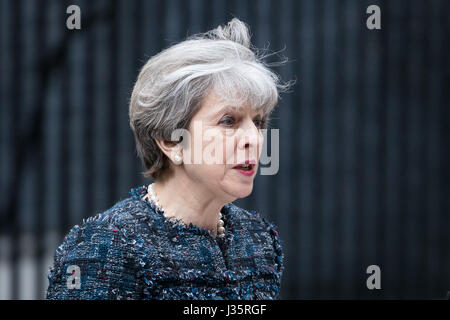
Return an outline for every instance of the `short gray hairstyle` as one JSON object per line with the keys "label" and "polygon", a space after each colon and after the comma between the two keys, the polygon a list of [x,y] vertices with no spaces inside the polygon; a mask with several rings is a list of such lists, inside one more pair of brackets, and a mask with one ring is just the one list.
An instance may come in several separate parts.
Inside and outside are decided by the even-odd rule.
{"label": "short gray hairstyle", "polygon": [[170,141],[172,133],[177,129],[188,129],[191,119],[211,90],[233,105],[238,106],[248,102],[253,108],[261,108],[267,119],[279,100],[279,92],[286,91],[292,82],[282,84],[277,74],[269,69],[269,65],[262,60],[269,55],[263,55],[251,45],[249,29],[245,23],[235,18],[224,27],[220,26],[205,33],[196,34],[162,51],[149,59],[140,71],[132,93],[129,108],[130,126],[134,134],[137,153],[146,168],[143,176],[157,179],[169,166],[169,161],[156,143],[155,139]]}

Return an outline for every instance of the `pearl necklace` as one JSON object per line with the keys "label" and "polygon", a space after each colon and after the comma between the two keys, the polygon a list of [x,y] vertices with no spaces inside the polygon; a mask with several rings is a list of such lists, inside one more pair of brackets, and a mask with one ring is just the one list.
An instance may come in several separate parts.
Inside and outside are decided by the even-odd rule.
{"label": "pearl necklace", "polygon": [[[164,212],[164,210],[160,204],[158,198],[157,198],[153,188],[154,184],[154,183],[148,185],[148,192],[150,196],[150,200],[154,205],[155,206],[160,209],[160,211]],[[222,219],[222,215],[219,211],[218,217],[217,230],[217,236],[223,238],[225,235],[224,221]]]}

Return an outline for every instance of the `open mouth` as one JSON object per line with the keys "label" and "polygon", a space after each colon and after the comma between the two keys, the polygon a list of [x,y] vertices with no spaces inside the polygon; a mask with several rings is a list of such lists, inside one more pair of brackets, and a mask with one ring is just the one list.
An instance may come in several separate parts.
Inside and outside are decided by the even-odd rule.
{"label": "open mouth", "polygon": [[[232,168],[238,170],[242,173],[248,172],[248,174],[251,174],[256,165],[256,161],[254,160],[247,160],[247,161],[240,163],[234,167]],[[247,175],[246,173],[245,175]]]}
{"label": "open mouth", "polygon": [[241,164],[243,165],[239,165],[232,168],[237,169],[245,171],[251,171],[254,167],[256,165],[252,164]]}

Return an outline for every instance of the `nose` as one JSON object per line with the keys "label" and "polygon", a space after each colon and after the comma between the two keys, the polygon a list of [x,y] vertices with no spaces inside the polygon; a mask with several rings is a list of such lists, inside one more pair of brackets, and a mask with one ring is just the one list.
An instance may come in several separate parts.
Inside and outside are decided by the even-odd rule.
{"label": "nose", "polygon": [[240,128],[241,132],[241,133],[238,138],[239,139],[238,144],[238,148],[241,149],[247,149],[254,148],[258,149],[259,143],[259,139],[262,137],[260,132],[258,128],[257,128],[252,120],[246,120],[242,127]]}

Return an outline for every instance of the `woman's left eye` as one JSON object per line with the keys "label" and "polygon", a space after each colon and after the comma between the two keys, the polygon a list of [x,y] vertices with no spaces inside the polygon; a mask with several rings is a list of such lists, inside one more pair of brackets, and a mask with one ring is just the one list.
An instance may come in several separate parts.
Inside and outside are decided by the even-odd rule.
{"label": "woman's left eye", "polygon": [[256,127],[259,128],[263,128],[265,124],[265,121],[262,119],[255,119],[254,122]]}
{"label": "woman's left eye", "polygon": [[261,127],[262,123],[263,122],[259,119],[255,119],[254,122],[255,126],[259,128]]}

